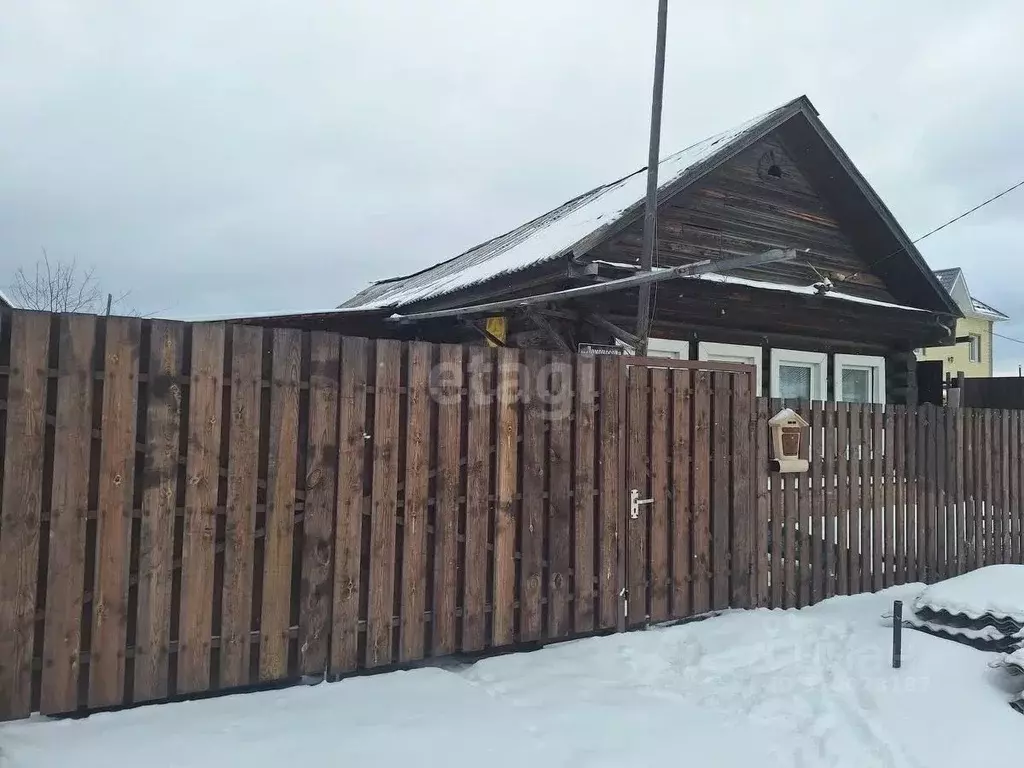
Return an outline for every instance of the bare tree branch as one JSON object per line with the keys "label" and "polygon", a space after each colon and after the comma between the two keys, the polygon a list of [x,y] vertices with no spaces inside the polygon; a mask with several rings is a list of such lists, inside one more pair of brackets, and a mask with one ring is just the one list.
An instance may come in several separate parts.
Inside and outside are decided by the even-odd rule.
{"label": "bare tree branch", "polygon": [[[105,295],[96,277],[94,268],[81,268],[76,261],[52,261],[44,248],[41,257],[29,271],[22,267],[16,271],[11,289],[12,297],[19,308],[52,312],[75,313],[100,313],[104,308]],[[117,305],[127,298],[128,291],[114,298],[113,305]]]}

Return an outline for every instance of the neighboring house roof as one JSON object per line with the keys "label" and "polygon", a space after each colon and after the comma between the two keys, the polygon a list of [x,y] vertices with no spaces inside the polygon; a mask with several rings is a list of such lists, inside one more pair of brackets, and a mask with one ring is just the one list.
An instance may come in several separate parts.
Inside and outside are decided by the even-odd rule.
{"label": "neighboring house roof", "polygon": [[961,267],[938,270],[934,272],[938,280],[951,296],[958,304],[965,315],[979,317],[996,321],[1009,320],[1008,316],[972,296],[968,287]]}
{"label": "neighboring house roof", "polygon": [[16,308],[14,302],[0,289],[0,306],[11,308]]}
{"label": "neighboring house roof", "polygon": [[[432,299],[569,255],[582,256],[642,216],[646,187],[646,167],[630,175],[592,190],[507,233],[479,245],[455,257],[415,273],[374,283],[342,304],[343,308],[392,309]],[[671,155],[659,163],[659,202],[663,202],[797,115],[805,116],[819,144],[847,173],[854,189],[861,194],[901,247],[893,256],[910,259],[913,272],[930,288],[931,304],[957,314],[957,308],[932,274],[920,254],[870,186],[821,123],[813,106],[806,97],[802,97]]]}

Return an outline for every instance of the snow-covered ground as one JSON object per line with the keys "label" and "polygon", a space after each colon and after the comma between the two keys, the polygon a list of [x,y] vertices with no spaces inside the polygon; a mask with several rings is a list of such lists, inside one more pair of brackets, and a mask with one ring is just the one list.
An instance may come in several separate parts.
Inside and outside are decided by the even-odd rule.
{"label": "snow-covered ground", "polygon": [[765,766],[917,766],[1018,765],[1024,752],[1024,718],[1006,703],[1024,680],[988,666],[997,656],[905,629],[903,669],[891,669],[891,629],[880,618],[896,597],[910,603],[922,588],[910,585],[874,595],[834,599],[805,610],[735,612],[700,623],[567,643],[539,651],[490,659],[457,670],[426,669],[360,678],[333,684],[143,708],[74,721],[31,721],[0,726],[0,764],[6,768],[156,768],[166,766],[193,768],[312,766],[487,766],[642,766],[646,765]]}

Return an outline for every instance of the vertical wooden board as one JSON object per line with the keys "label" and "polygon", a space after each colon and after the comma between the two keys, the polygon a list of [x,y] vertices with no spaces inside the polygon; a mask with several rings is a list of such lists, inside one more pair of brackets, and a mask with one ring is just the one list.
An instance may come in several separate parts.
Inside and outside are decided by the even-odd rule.
{"label": "vertical wooden board", "polygon": [[992,563],[989,554],[989,546],[991,503],[991,468],[990,464],[991,444],[991,411],[987,409],[978,409],[976,429],[977,434],[975,471],[978,490],[978,496],[976,506],[976,527],[978,562],[978,568]]}
{"label": "vertical wooden board", "polygon": [[622,614],[620,592],[625,585],[619,574],[619,555],[620,520],[624,519],[622,495],[621,435],[626,426],[621,422],[622,391],[621,361],[607,355],[597,361],[600,376],[599,427],[599,515],[598,534],[599,538],[598,579],[599,603],[599,628],[608,629],[618,626]]}
{"label": "vertical wooden board", "polygon": [[493,358],[489,347],[474,345],[468,351],[467,403],[466,519],[465,526],[465,559],[463,575],[464,593],[462,604],[462,630],[461,651],[477,651],[483,649],[486,641],[485,610],[487,579],[487,547],[490,512],[488,499],[490,463],[490,387],[492,378]]}
{"label": "vertical wooden board", "polygon": [[691,615],[692,605],[690,592],[692,555],[691,538],[692,509],[691,504],[691,416],[693,404],[691,374],[689,370],[675,369],[672,373],[672,399],[671,534],[671,566],[672,588],[670,611],[672,618],[683,618]]}
{"label": "vertical wooden board", "polygon": [[908,407],[906,417],[906,474],[907,478],[906,489],[906,519],[907,583],[916,583],[919,576],[917,538],[918,525],[917,521],[918,501],[917,492],[918,484],[917,480],[918,468],[918,434],[919,428],[918,411],[917,407]]}
{"label": "vertical wooden board", "polygon": [[542,628],[542,579],[544,494],[546,462],[544,433],[545,423],[544,405],[540,396],[540,382],[547,364],[547,354],[537,350],[527,350],[524,355],[526,381],[520,386],[526,398],[523,417],[523,445],[520,616],[520,640],[526,642],[540,640]]}
{"label": "vertical wooden board", "polygon": [[929,582],[937,580],[939,574],[938,565],[938,541],[937,534],[940,518],[938,510],[941,499],[939,492],[940,485],[939,474],[939,446],[941,409],[937,407],[930,407],[927,414],[926,433],[927,476],[926,493],[926,527],[927,574]]}
{"label": "vertical wooden board", "polygon": [[[769,538],[770,576],[770,607],[781,608],[785,605],[784,594],[784,538],[783,534],[784,516],[783,489],[785,477],[780,473],[775,472],[770,475],[770,534]],[[778,413],[783,408],[781,399],[770,399],[769,418]]]}
{"label": "vertical wooden board", "polygon": [[836,559],[836,592],[840,595],[850,594],[850,557],[851,547],[850,524],[852,509],[852,489],[850,473],[854,452],[850,440],[850,409],[848,404],[836,403],[837,490],[836,525],[837,536]]}
{"label": "vertical wooden board", "polygon": [[95,317],[63,314],[60,318],[55,433],[44,633],[40,712],[46,714],[71,712],[78,704],[79,658],[81,639],[86,527],[92,420],[93,360],[96,324]]}
{"label": "vertical wooden board", "polygon": [[494,590],[492,616],[492,644],[496,647],[510,645],[514,641],[515,599],[515,576],[516,532],[518,524],[517,503],[519,416],[519,351],[502,347],[498,352],[497,410],[496,418],[495,499],[496,510],[494,542]]}
{"label": "vertical wooden board", "polygon": [[123,702],[128,610],[128,589],[135,462],[139,358],[141,338],[141,319],[112,317],[106,320],[101,432],[100,465],[98,474],[97,547],[94,581],[88,703],[90,708],[114,706]]}
{"label": "vertical wooden board", "polygon": [[988,442],[989,449],[987,455],[987,459],[990,469],[991,481],[989,499],[990,505],[988,519],[990,526],[989,539],[989,562],[996,564],[1001,562],[1000,550],[1001,526],[1001,481],[1002,477],[1001,468],[1000,443],[1002,416],[1002,410],[990,410],[990,419],[991,427]]}
{"label": "vertical wooden board", "polygon": [[251,629],[252,625],[253,565],[260,437],[260,417],[262,382],[262,349],[263,329],[254,326],[234,325],[231,329],[231,353],[229,433],[226,509],[225,514],[224,568],[221,620],[220,688],[229,689],[250,684]]}
{"label": "vertical wooden board", "polygon": [[961,560],[963,556],[963,492],[962,409],[956,408],[948,411],[947,430],[947,546],[948,554],[948,575],[953,576],[962,573],[963,569]]}
{"label": "vertical wooden board", "polygon": [[949,422],[950,410],[946,408],[939,408],[936,414],[935,448],[936,452],[936,524],[935,529],[936,553],[936,578],[943,579],[949,577],[947,543],[948,520],[950,513],[947,483],[948,471],[947,436],[949,432]]}
{"label": "vertical wooden board", "polygon": [[811,538],[810,565],[811,569],[810,602],[815,604],[824,598],[824,584],[826,576],[826,569],[823,555],[825,526],[825,509],[823,497],[824,492],[822,475],[823,471],[824,405],[823,401],[814,401],[811,406],[810,473],[810,521],[809,534]]}
{"label": "vertical wooden board", "polygon": [[894,585],[895,561],[894,545],[896,484],[897,480],[894,470],[895,436],[895,423],[894,406],[887,405],[884,414],[884,448],[882,476],[883,488],[882,512],[880,518],[883,528],[882,532],[883,544],[880,558],[876,558],[876,564],[880,560],[882,569],[881,580],[882,588]]}
{"label": "vertical wooden board", "polygon": [[894,526],[893,583],[898,585],[906,582],[907,567],[906,506],[906,406],[898,405],[893,407],[893,468],[892,472],[894,485],[893,508]]}
{"label": "vertical wooden board", "polygon": [[668,450],[671,425],[668,388],[669,380],[669,371],[665,369],[655,369],[651,371],[650,433],[651,503],[650,508],[650,619],[655,622],[665,621],[669,616],[669,597],[671,578],[669,555],[669,457]]}
{"label": "vertical wooden board", "polygon": [[693,516],[692,523],[693,611],[697,614],[707,612],[711,607],[710,579],[711,575],[711,522],[710,518],[711,470],[711,379],[708,371],[697,371],[694,376],[693,419]]}
{"label": "vertical wooden board", "polygon": [[731,501],[731,534],[730,549],[731,593],[730,606],[736,608],[751,608],[751,575],[753,542],[754,494],[752,470],[753,450],[752,375],[735,374],[730,377],[732,385],[731,412],[732,448],[730,459],[732,464]]}
{"label": "vertical wooden board", "polygon": [[[304,491],[304,506],[298,637],[299,669],[302,675],[322,675],[328,668],[331,604],[333,535],[337,490],[339,369],[340,365],[340,336],[331,333],[315,332],[310,334],[309,390],[305,477],[302,483]],[[410,426],[413,420],[410,408]]]}
{"label": "vertical wooden board", "polygon": [[1010,411],[1003,409],[1000,413],[1000,436],[998,453],[1000,461],[999,529],[1000,535],[1000,562],[1009,564],[1011,552],[1009,523],[1010,485],[1009,479],[1010,469],[1009,461]]}
{"label": "vertical wooden board", "polygon": [[401,379],[402,344],[398,340],[376,340],[375,396],[372,467],[369,593],[366,645],[366,667],[386,665],[393,661],[392,630],[394,607],[395,546],[397,518],[397,482],[399,439],[399,390]]}
{"label": "vertical wooden board", "polygon": [[960,408],[960,412],[963,418],[963,468],[964,490],[964,562],[967,571],[977,568],[975,529],[975,505],[976,491],[974,467],[975,463],[975,409]]}
{"label": "vertical wooden board", "polygon": [[1021,501],[1022,497],[1021,478],[1022,454],[1021,415],[1021,411],[1012,411],[1011,416],[1009,465],[1011,476],[1010,498],[1008,510],[1010,518],[1011,539],[1010,544],[1010,562],[1021,564]]}
{"label": "vertical wooden board", "polygon": [[548,560],[548,637],[553,638],[567,637],[571,630],[571,588],[570,575],[572,546],[572,519],[571,498],[572,466],[571,421],[573,406],[573,374],[572,357],[557,354],[552,357],[549,415],[550,430],[549,447]]}
{"label": "vertical wooden board", "polygon": [[11,346],[7,398],[6,444],[3,454],[3,480],[0,507],[0,627],[4,628],[0,633],[0,721],[28,717],[31,711],[31,683],[35,628],[36,594],[40,547],[40,526],[42,498],[50,316],[44,313],[16,312],[11,317]]}
{"label": "vertical wooden board", "polygon": [[883,471],[885,444],[885,433],[884,406],[876,404],[872,408],[872,498],[871,513],[872,523],[871,566],[872,578],[871,585],[872,591],[880,591],[885,584],[884,531],[887,517],[885,513],[885,486],[891,486],[891,481],[886,481]]}
{"label": "vertical wooden board", "polygon": [[434,538],[435,551],[434,568],[434,596],[432,618],[432,654],[445,655],[456,649],[456,623],[458,530],[460,483],[462,382],[463,378],[463,351],[461,347],[443,344],[440,348],[438,403],[436,490]]}
{"label": "vertical wooden board", "polygon": [[225,329],[221,324],[199,324],[193,326],[186,471],[185,512],[182,554],[177,685],[178,693],[200,692],[209,689],[214,579],[214,557],[221,429],[222,387]]}
{"label": "vertical wooden board", "polygon": [[824,544],[824,586],[823,597],[830,598],[836,594],[836,554],[838,536],[837,527],[841,508],[838,496],[836,476],[836,404],[826,401],[824,408],[824,460],[823,477],[824,487],[823,491],[824,505],[822,516],[824,528],[823,534]]}
{"label": "vertical wooden board", "polygon": [[430,375],[432,347],[429,343],[413,342],[408,345],[407,384],[407,396],[403,524],[403,539],[400,636],[399,660],[403,662],[421,659],[424,655],[424,615],[427,608],[427,519],[429,488],[430,430]]}
{"label": "vertical wooden board", "polygon": [[730,373],[715,370],[713,377],[712,470],[712,502],[711,506],[712,530],[712,609],[721,609],[729,607],[730,537],[730,463],[731,457],[730,436],[731,406]]}
{"label": "vertical wooden board", "polygon": [[[635,492],[641,500],[651,499],[649,482],[649,451],[650,419],[648,408],[651,369],[644,366],[630,366],[628,374],[628,444],[627,487],[630,494]],[[631,508],[627,525],[627,552],[626,556],[628,613],[627,619],[630,626],[641,626],[648,618],[648,574],[649,570],[647,546],[649,504],[642,504],[637,508],[635,519]]]}
{"label": "vertical wooden board", "polygon": [[871,553],[873,530],[872,530],[874,498],[873,469],[873,405],[865,405],[861,410],[862,425],[861,440],[862,438],[861,459],[859,470],[861,499],[859,507],[860,511],[859,521],[860,541],[859,553],[860,585],[860,592],[870,592],[872,588],[872,564]]}
{"label": "vertical wooden board", "polygon": [[[273,331],[268,452],[267,495],[260,632],[259,677],[262,682],[287,678],[295,502],[295,493],[297,481],[298,415],[302,338],[300,330],[278,329]],[[393,471],[390,482],[395,483]]]}
{"label": "vertical wooden board", "polygon": [[169,656],[172,570],[179,459],[180,425],[182,414],[182,385],[184,324],[154,320],[151,326],[145,432],[146,437],[141,505],[139,565],[133,701],[142,702],[166,697],[169,687]]}
{"label": "vertical wooden board", "polygon": [[[810,546],[815,527],[811,523],[810,496],[810,481],[807,473],[799,473],[794,476],[797,486],[796,524],[794,530],[796,534],[794,563],[796,567],[797,591],[797,606],[802,607],[810,604],[810,572],[813,565],[810,561]],[[814,445],[814,438],[806,434],[800,448],[800,457],[810,463],[813,457],[811,450]],[[810,402],[801,402],[799,409],[802,417],[810,424],[812,418]]]}
{"label": "vertical wooden board", "polygon": [[364,486],[366,397],[367,393],[367,353],[371,343],[364,338],[342,337],[340,374],[338,444],[339,448],[335,538],[334,579],[330,663],[330,674],[335,675],[354,670],[358,664],[358,630],[361,581],[361,550]]}
{"label": "vertical wooden board", "polygon": [[862,512],[863,466],[862,456],[867,456],[862,429],[863,423],[863,406],[854,403],[849,405],[849,491],[850,495],[849,512],[849,594],[856,594],[862,592],[861,581]]}
{"label": "vertical wooden board", "polygon": [[929,492],[930,478],[934,477],[929,462],[928,436],[930,427],[929,423],[933,414],[933,408],[929,405],[922,405],[918,411],[917,434],[917,506],[916,523],[917,559],[918,579],[926,583],[932,578],[929,565],[928,546],[928,536],[930,513],[934,505],[929,503]]}
{"label": "vertical wooden board", "polygon": [[575,424],[573,494],[574,531],[573,582],[574,630],[579,633],[593,631],[595,624],[595,504],[594,493],[595,485],[594,468],[595,446],[595,362],[593,357],[579,356],[576,365]]}

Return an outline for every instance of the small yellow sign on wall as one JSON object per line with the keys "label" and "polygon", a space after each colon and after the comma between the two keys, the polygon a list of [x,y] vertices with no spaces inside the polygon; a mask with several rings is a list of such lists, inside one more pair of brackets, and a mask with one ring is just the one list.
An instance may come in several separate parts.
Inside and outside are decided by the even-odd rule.
{"label": "small yellow sign on wall", "polygon": [[[506,340],[507,328],[507,322],[504,316],[487,317],[485,328],[490,337],[493,337],[504,344]],[[500,346],[491,338],[487,338],[487,342],[489,346],[493,347]]]}

